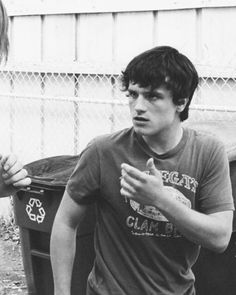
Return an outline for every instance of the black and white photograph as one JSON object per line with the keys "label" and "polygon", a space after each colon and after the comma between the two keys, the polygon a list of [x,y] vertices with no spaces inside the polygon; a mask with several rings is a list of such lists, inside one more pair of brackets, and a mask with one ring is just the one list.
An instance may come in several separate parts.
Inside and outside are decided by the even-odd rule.
{"label": "black and white photograph", "polygon": [[236,183],[236,0],[0,0],[0,242],[0,295],[236,295],[236,217],[235,213]]}

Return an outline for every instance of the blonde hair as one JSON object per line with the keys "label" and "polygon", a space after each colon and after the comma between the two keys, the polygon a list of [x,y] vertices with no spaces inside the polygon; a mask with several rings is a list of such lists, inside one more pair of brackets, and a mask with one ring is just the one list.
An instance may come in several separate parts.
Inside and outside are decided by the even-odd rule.
{"label": "blonde hair", "polygon": [[4,60],[7,61],[8,56],[9,46],[8,31],[9,21],[5,6],[4,5],[1,0],[0,1],[0,62]]}

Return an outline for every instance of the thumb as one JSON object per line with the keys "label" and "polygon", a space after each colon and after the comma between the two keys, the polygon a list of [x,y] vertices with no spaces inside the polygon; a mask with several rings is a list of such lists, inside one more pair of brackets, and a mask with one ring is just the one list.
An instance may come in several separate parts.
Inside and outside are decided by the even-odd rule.
{"label": "thumb", "polygon": [[153,158],[149,158],[146,164],[147,170],[149,171],[150,175],[154,175],[158,174],[158,171],[155,166]]}

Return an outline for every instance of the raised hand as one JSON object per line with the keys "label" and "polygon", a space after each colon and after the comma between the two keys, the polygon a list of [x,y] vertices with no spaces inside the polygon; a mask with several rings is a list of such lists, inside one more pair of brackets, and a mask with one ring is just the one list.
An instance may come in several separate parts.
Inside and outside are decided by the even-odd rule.
{"label": "raised hand", "polygon": [[124,163],[121,166],[121,174],[122,176],[120,181],[121,187],[121,195],[127,198],[133,199],[141,204],[158,206],[158,203],[163,196],[164,192],[164,187],[161,174],[159,170],[155,166],[154,161],[151,157],[146,163],[147,171],[143,172],[134,167]]}

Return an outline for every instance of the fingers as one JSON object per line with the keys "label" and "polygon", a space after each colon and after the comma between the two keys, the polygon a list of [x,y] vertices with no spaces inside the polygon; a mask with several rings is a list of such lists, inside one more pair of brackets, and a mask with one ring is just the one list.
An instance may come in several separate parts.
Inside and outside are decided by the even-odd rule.
{"label": "fingers", "polygon": [[120,191],[122,196],[130,198],[134,196],[139,190],[145,180],[145,176],[144,173],[133,167],[127,164],[122,164],[121,167],[122,168],[121,173],[122,176],[120,181],[121,189]]}
{"label": "fingers", "polygon": [[[15,175],[20,171],[21,171],[23,167],[21,163],[18,160],[17,162],[17,158],[15,155],[11,154],[12,155],[4,156],[3,159],[2,157],[1,164],[3,168],[3,172],[2,176],[5,181],[8,179],[9,179]],[[21,172],[23,173],[19,174],[22,175],[24,177],[28,176],[24,174],[27,173],[26,170]]]}
{"label": "fingers", "polygon": [[121,188],[121,194],[124,195],[128,195],[126,194],[132,195],[136,193],[135,186],[128,183],[127,180],[127,176],[123,176],[125,177],[122,177],[120,182]]}
{"label": "fingers", "polygon": [[24,178],[18,181],[13,183],[13,186],[17,188],[29,186],[31,183],[31,179],[29,177],[25,177],[27,178]]}
{"label": "fingers", "polygon": [[120,193],[124,196],[130,198],[136,198],[139,196],[144,195],[144,196],[148,193],[153,191],[153,186],[158,188],[163,185],[161,172],[155,167],[154,158],[150,158],[146,163],[146,171],[141,171],[136,168],[125,163],[121,164],[121,175],[122,175],[120,183],[121,187]]}
{"label": "fingers", "polygon": [[15,186],[19,186],[19,182],[24,184],[25,180],[27,184],[29,180],[27,178],[28,173],[27,172],[25,169],[22,169],[13,174],[3,173],[2,177],[3,177],[5,184],[9,185],[12,184]]}
{"label": "fingers", "polygon": [[121,165],[121,170],[122,168],[121,173],[123,175],[128,175],[132,178],[136,179],[140,181],[145,181],[146,177],[145,173],[142,172],[136,168],[129,165],[125,163],[124,163],[122,164]]}
{"label": "fingers", "polygon": [[26,186],[30,184],[32,180],[28,177],[28,173],[26,169],[24,169],[22,164],[18,161],[16,156],[14,154],[10,154],[12,155],[3,156],[0,161],[1,165],[2,165],[3,169],[2,177],[6,185],[12,185],[17,188]]}
{"label": "fingers", "polygon": [[[16,164],[20,166],[21,165],[18,161],[17,163],[17,157],[13,154],[9,154],[11,155],[2,156],[1,159],[1,164],[3,168],[5,171],[6,172]],[[23,166],[19,167],[19,169],[23,168],[21,167]]]}
{"label": "fingers", "polygon": [[[20,171],[23,170],[22,175],[26,173],[27,173],[25,169],[23,169],[23,165],[19,162],[15,162],[13,165],[8,168],[8,170],[7,170],[4,168],[4,171],[2,175],[4,179],[6,179],[15,175]],[[7,165],[3,166],[5,167]],[[28,174],[24,175],[27,176],[27,175]]]}

